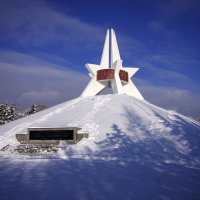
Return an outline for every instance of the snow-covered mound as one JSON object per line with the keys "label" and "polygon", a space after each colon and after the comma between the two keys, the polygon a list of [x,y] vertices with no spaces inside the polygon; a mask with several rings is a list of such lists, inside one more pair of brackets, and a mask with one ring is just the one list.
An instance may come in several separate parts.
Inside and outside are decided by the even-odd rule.
{"label": "snow-covered mound", "polygon": [[[109,152],[113,154],[113,149],[120,149],[125,146],[124,142],[133,149],[136,144],[145,144],[145,149],[141,149],[145,155],[148,154],[148,158],[151,158],[151,154],[161,157],[167,162],[175,161],[180,162],[185,162],[181,159],[186,159],[186,156],[199,151],[200,137],[200,124],[193,120],[177,113],[173,111],[168,111],[153,105],[145,101],[140,101],[132,97],[125,95],[103,95],[94,97],[80,98],[67,102],[66,102],[43,111],[5,125],[0,127],[0,148],[8,144],[16,145],[18,141],[14,138],[16,133],[22,133],[26,134],[28,127],[56,127],[77,126],[82,128],[82,132],[88,132],[90,137],[74,147],[73,148],[77,153],[84,154],[85,150],[90,149],[94,156],[97,153],[105,151],[106,155]],[[200,164],[198,160],[192,160],[191,157],[188,161],[194,164]],[[126,155],[120,155],[121,156],[128,156]],[[115,155],[117,158],[119,155]]]}
{"label": "snow-covered mound", "polygon": [[[82,128],[82,132],[89,133],[89,138],[83,140],[78,144],[70,146],[65,150],[61,150],[52,158],[43,164],[38,164],[37,166],[43,174],[42,184],[46,184],[51,188],[56,187],[60,192],[47,191],[46,186],[42,185],[40,189],[44,192],[44,199],[62,199],[64,194],[69,195],[71,199],[182,199],[190,199],[200,197],[200,195],[196,189],[200,187],[200,123],[173,111],[168,111],[151,104],[145,101],[141,101],[126,95],[103,95],[94,97],[78,98],[61,104],[24,118],[18,120],[0,127],[0,149],[8,144],[13,145],[18,144],[15,138],[16,133],[26,133],[28,127],[54,127],[77,126]],[[28,166],[30,175],[34,166],[30,166],[30,159],[27,157],[24,165]],[[40,179],[35,174],[28,176],[34,184]],[[26,189],[33,195],[33,199],[41,199],[32,189]],[[18,198],[28,199],[28,196],[20,193]],[[3,160],[0,166],[8,166],[7,161]],[[1,172],[0,177],[6,182],[5,176]],[[21,166],[22,164],[18,159],[16,166]],[[64,187],[63,191],[58,188]],[[12,197],[10,193],[7,197]],[[52,175],[54,179],[48,176]]]}

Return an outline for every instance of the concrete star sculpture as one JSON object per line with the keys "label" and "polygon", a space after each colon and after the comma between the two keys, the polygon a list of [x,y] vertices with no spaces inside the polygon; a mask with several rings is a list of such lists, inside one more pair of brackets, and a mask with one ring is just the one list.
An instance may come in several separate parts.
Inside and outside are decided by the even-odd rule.
{"label": "concrete star sculpture", "polygon": [[[122,61],[120,55],[116,38],[115,33],[113,29],[110,30],[110,32],[108,28],[107,32],[104,45],[102,56],[101,60],[100,65],[92,64],[87,64],[85,65],[89,72],[89,76],[92,78],[88,84],[81,95],[82,96],[84,97],[97,95],[98,94],[107,87],[111,87],[113,91],[113,93],[120,94],[126,94],[142,100],[144,99],[132,81],[131,78],[139,69],[140,68],[135,68],[123,67],[122,65]],[[110,53],[111,51],[111,59],[110,57]],[[111,46],[111,50],[110,51],[110,46]],[[111,37],[111,42],[110,40]]]}

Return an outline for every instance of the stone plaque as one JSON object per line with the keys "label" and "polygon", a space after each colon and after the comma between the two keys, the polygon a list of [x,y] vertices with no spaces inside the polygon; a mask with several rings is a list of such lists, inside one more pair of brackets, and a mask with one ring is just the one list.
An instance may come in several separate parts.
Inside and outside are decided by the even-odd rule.
{"label": "stone plaque", "polygon": [[71,140],[75,139],[73,137],[74,133],[73,135],[73,130],[54,130],[48,129],[50,130],[30,130],[29,135],[29,140]]}

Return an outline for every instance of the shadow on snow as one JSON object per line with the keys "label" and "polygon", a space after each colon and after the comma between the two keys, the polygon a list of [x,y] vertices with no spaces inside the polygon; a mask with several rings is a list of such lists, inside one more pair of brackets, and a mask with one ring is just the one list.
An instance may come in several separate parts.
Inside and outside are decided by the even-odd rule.
{"label": "shadow on snow", "polygon": [[[112,132],[107,134],[107,138],[97,144],[101,150],[94,153],[88,152],[96,157],[111,158],[106,160],[73,158],[73,157],[68,160],[50,159],[47,161],[40,160],[36,163],[32,160],[27,159],[25,162],[17,162],[5,159],[0,159],[0,192],[2,200],[7,199],[27,199],[72,199],[94,199],[98,200],[111,199],[131,199],[143,200],[148,199],[175,200],[181,199],[200,200],[200,171],[192,167],[192,159],[189,157],[199,156],[199,148],[193,150],[188,153],[182,153],[175,148],[173,142],[164,137],[157,138],[155,134],[154,130],[147,130],[147,127],[135,118],[132,113],[128,112],[126,116],[129,126],[130,134],[123,132],[117,124],[112,124]],[[197,141],[192,141],[200,137],[196,135],[198,129],[192,130],[196,133],[189,135],[185,134],[191,129],[190,125],[185,126],[183,121],[176,116],[176,124],[172,124],[157,114],[157,117],[161,119],[164,125],[171,128],[170,135],[176,135],[180,127],[182,127],[184,136],[187,140],[193,142],[186,145],[198,147]],[[140,130],[145,134],[137,141],[134,140],[131,131],[138,129],[135,124],[139,124]]]}

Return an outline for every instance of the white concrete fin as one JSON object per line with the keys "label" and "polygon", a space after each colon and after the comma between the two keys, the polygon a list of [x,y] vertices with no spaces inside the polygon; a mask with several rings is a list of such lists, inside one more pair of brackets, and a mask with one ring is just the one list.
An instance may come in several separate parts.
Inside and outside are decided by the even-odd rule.
{"label": "white concrete fin", "polygon": [[113,64],[114,64],[116,60],[121,60],[121,59],[118,46],[115,34],[115,32],[112,28],[111,30],[111,66],[113,66]]}
{"label": "white concrete fin", "polygon": [[122,64],[123,60],[116,60],[113,64],[113,66],[112,66],[115,70],[115,72],[119,73],[119,72],[122,68]]}
{"label": "white concrete fin", "polygon": [[130,78],[140,69],[138,68],[136,68],[124,67],[123,70],[127,71],[129,75],[129,79]]}
{"label": "white concrete fin", "polygon": [[[135,68],[123,67],[122,65],[122,61],[120,55],[116,38],[115,33],[113,29],[109,30],[109,28],[107,31],[103,49],[101,61],[100,65],[90,64],[89,63],[85,65],[89,72],[89,76],[92,78],[81,95],[82,96],[84,97],[97,95],[99,93],[105,88],[111,86],[114,94],[126,94],[132,96],[133,96],[138,99],[142,100],[144,99],[136,87],[133,83],[131,79],[132,76],[137,72],[139,68]],[[123,78],[121,81],[120,76],[120,70],[122,70],[128,73],[128,82],[129,83],[123,84]],[[114,76],[111,80],[109,77],[109,72],[108,68],[109,68],[111,67],[114,72]],[[110,55],[111,53],[111,60],[109,60]],[[98,70],[101,70],[98,74]]]}
{"label": "white concrete fin", "polygon": [[123,92],[124,94],[122,85],[119,75],[120,70],[122,67],[122,60],[116,60],[113,66],[115,69],[114,77],[115,77],[113,81],[112,79],[111,86],[113,90],[113,93],[119,94],[123,94]]}
{"label": "white concrete fin", "polygon": [[134,84],[131,80],[132,79],[129,79],[129,83],[123,86],[123,89],[124,93],[130,96],[133,96],[138,99],[143,100],[145,99],[143,97]]}
{"label": "white concrete fin", "polygon": [[103,50],[100,64],[101,68],[109,68],[109,29],[107,29],[106,37],[105,40]]}
{"label": "white concrete fin", "polygon": [[105,85],[100,83],[101,82],[96,81],[96,77],[93,77],[88,84],[84,90],[81,95],[83,97],[94,96],[101,92],[106,86]]}
{"label": "white concrete fin", "polygon": [[88,62],[85,66],[93,77],[94,75],[95,77],[97,70],[101,69],[99,65],[94,64],[90,64]]}
{"label": "white concrete fin", "polygon": [[123,87],[118,73],[115,72],[114,76],[116,77],[111,81],[111,85],[113,92],[113,93],[118,94],[124,94]]}

